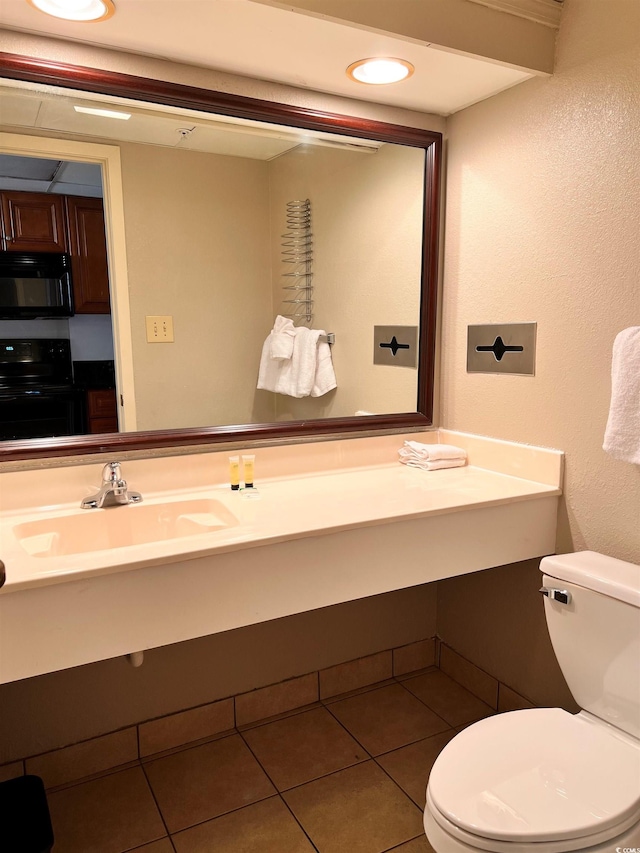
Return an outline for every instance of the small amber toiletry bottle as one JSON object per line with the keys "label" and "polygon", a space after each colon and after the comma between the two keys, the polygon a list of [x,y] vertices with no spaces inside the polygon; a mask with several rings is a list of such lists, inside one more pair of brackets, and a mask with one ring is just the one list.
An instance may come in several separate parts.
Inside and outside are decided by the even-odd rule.
{"label": "small amber toiletry bottle", "polygon": [[239,456],[229,456],[229,473],[231,489],[234,490],[239,490],[239,479],[240,473]]}
{"label": "small amber toiletry bottle", "polygon": [[254,487],[254,470],[255,454],[246,454],[242,456],[244,472],[245,489],[251,489]]}

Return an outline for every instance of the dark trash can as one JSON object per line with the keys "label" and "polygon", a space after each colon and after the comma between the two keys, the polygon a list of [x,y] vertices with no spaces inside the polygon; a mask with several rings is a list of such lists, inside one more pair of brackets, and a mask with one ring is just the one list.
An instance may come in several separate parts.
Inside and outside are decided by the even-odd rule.
{"label": "dark trash can", "polygon": [[44,786],[40,776],[26,775],[0,783],[0,850],[4,853],[49,853],[53,847],[54,839]]}

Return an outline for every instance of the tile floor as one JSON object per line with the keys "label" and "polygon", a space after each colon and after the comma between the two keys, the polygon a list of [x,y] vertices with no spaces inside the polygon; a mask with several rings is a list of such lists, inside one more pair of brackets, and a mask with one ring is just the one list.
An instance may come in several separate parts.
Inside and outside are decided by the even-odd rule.
{"label": "tile floor", "polygon": [[441,748],[463,726],[495,711],[436,668],[393,679],[265,721],[235,729],[216,738],[149,757],[104,775],[49,791],[48,799],[56,840],[53,853],[261,853],[428,853],[432,849],[423,834],[422,815],[428,773]]}

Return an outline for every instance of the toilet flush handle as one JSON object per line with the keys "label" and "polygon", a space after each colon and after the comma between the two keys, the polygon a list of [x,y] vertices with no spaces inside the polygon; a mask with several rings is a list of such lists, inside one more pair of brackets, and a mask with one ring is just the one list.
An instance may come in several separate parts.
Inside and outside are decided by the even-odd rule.
{"label": "toilet flush handle", "polygon": [[538,591],[552,600],[557,601],[562,604],[570,604],[572,599],[571,593],[566,590],[561,590],[561,589],[545,587],[544,586]]}

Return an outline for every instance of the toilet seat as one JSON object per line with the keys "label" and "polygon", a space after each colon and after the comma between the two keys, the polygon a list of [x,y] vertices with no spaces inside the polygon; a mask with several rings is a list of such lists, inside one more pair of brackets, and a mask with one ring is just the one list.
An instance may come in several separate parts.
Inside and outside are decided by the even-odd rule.
{"label": "toilet seat", "polygon": [[[427,790],[426,806],[424,816],[424,825],[427,836],[437,850],[460,853],[585,853],[611,853],[617,847],[626,847],[633,842],[635,846],[640,839],[640,821],[627,820],[619,827],[595,835],[549,842],[523,842],[499,841],[468,833],[453,824],[437,811]],[[436,842],[432,835],[434,829],[440,830],[440,847],[435,847]]]}
{"label": "toilet seat", "polygon": [[432,768],[427,794],[427,806],[436,822],[453,837],[476,849],[493,851],[539,849],[555,853],[583,849],[616,837],[640,820],[640,743],[584,713],[574,716],[560,709],[537,709],[507,713],[485,719],[464,730],[446,746]]}

